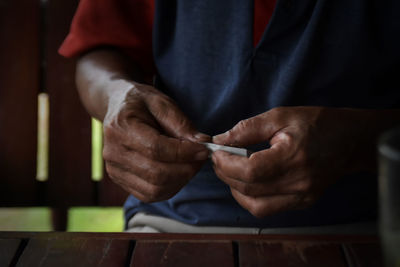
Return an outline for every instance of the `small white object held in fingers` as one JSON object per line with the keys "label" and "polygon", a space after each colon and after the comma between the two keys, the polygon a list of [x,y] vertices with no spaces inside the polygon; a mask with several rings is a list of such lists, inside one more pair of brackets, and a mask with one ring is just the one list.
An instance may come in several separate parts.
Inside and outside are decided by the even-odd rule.
{"label": "small white object held in fingers", "polygon": [[220,150],[225,151],[229,153],[241,156],[248,157],[251,155],[251,151],[247,150],[247,149],[235,147],[227,146],[220,145],[212,143],[203,142],[200,144],[203,144],[212,152]]}

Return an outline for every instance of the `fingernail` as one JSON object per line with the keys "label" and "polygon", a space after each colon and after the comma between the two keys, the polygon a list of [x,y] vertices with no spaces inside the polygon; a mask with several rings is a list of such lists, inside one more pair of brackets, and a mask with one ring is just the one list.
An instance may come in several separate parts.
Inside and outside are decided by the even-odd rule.
{"label": "fingernail", "polygon": [[199,161],[208,159],[209,155],[209,151],[207,150],[202,150],[204,151],[197,152],[195,155],[195,160],[199,160]]}
{"label": "fingernail", "polygon": [[206,142],[211,140],[211,137],[208,135],[201,133],[196,133],[198,134],[194,135],[194,138],[198,141],[202,142]]}
{"label": "fingernail", "polygon": [[218,144],[222,144],[222,139],[223,141],[224,134],[220,134],[212,137],[212,142]]}

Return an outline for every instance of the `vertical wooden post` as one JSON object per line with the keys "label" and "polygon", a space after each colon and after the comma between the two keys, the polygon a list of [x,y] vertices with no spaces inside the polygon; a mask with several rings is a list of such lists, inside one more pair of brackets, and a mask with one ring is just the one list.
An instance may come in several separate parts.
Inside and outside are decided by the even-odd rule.
{"label": "vertical wooden post", "polygon": [[40,0],[23,0],[15,1],[0,1],[0,123],[0,206],[36,205],[36,188],[35,171],[36,167],[37,97],[39,90],[39,68],[40,62],[39,51]]}
{"label": "vertical wooden post", "polygon": [[79,1],[75,0],[62,1],[56,0],[48,0],[46,8],[46,21],[45,50],[46,69],[45,86],[50,98],[50,154],[48,190],[48,200],[53,209],[53,221],[57,230],[65,230],[67,223],[67,213],[68,207],[76,205],[96,205],[96,197],[93,183],[91,179],[91,167],[90,118],[80,103],[75,86],[75,60],[68,60],[60,56],[57,51],[68,32],[74,14]]}

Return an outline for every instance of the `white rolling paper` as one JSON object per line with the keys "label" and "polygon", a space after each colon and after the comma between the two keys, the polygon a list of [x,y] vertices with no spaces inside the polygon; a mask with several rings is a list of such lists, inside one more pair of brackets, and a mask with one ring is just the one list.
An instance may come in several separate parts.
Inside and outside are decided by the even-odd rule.
{"label": "white rolling paper", "polygon": [[227,146],[220,145],[212,143],[202,142],[209,150],[213,152],[216,151],[220,150],[228,152],[232,154],[238,155],[241,156],[248,157],[251,155],[251,151],[247,150],[247,149],[235,147]]}

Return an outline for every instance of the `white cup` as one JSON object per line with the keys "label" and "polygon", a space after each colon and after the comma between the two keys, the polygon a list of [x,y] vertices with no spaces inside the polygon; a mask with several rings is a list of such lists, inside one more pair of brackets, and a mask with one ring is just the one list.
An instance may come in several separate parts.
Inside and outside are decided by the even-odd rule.
{"label": "white cup", "polygon": [[378,147],[379,153],[379,198],[380,216],[379,220],[380,230],[383,252],[385,260],[385,266],[396,267],[400,267],[400,128],[398,128],[387,132],[380,138]]}

